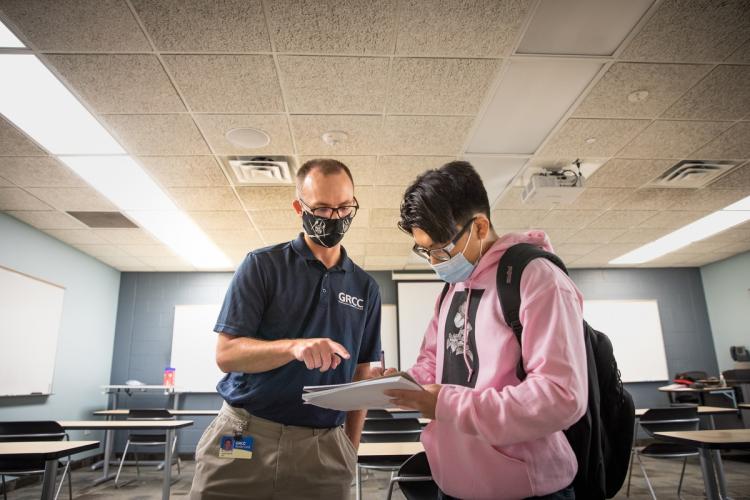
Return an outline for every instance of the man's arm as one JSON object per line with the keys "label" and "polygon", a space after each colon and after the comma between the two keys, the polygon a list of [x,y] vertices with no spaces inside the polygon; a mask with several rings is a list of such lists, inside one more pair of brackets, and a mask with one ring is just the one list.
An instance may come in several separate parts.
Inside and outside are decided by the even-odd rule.
{"label": "man's arm", "polygon": [[267,341],[246,337],[235,336],[221,332],[218,337],[216,352],[216,361],[219,368],[225,373],[232,372],[257,373],[269,371],[284,365],[294,360],[304,362],[309,370],[318,369],[322,372],[337,368],[342,358],[349,359],[349,353],[341,344],[325,338],[299,339],[284,339],[273,341]]}
{"label": "man's arm", "polygon": [[[344,429],[346,434],[356,449],[359,447],[361,434],[363,428],[367,410],[356,410],[347,412]],[[364,380],[373,377],[370,367],[370,362],[358,364],[352,381]]]}

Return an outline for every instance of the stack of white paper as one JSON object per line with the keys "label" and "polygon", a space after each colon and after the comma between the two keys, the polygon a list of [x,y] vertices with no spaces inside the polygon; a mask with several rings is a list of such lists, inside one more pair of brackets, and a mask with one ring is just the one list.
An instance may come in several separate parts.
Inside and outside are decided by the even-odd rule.
{"label": "stack of white paper", "polygon": [[324,408],[342,411],[348,411],[366,409],[379,409],[388,408],[393,406],[390,402],[391,398],[385,395],[384,391],[393,389],[412,390],[419,391],[424,390],[411,376],[403,372],[399,372],[391,375],[352,383],[322,386],[305,386],[302,398],[306,404],[310,404]]}

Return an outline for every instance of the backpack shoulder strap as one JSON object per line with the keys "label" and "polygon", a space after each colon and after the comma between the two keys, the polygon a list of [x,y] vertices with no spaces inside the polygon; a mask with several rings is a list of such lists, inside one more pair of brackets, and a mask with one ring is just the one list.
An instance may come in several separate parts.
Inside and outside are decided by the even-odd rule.
{"label": "backpack shoulder strap", "polygon": [[442,307],[442,305],[445,299],[450,287],[450,284],[446,282],[441,292],[441,293],[438,305],[438,313],[439,313]]}
{"label": "backpack shoulder strap", "polygon": [[[520,284],[523,271],[530,262],[537,258],[546,258],[561,269],[567,274],[567,270],[563,262],[554,254],[547,252],[536,246],[526,243],[519,243],[508,248],[500,259],[496,276],[497,289],[502,311],[506,322],[513,331],[520,347],[523,328],[519,318],[521,302]],[[516,371],[518,378],[523,380],[527,377],[520,358]]]}

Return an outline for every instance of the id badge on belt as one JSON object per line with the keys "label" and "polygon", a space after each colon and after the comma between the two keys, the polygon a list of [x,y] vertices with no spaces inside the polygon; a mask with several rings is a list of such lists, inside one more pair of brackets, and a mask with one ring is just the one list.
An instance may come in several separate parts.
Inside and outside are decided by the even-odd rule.
{"label": "id badge on belt", "polygon": [[251,459],[253,454],[253,438],[250,436],[243,436],[240,434],[236,434],[232,436],[228,435],[221,436],[219,443],[219,458]]}

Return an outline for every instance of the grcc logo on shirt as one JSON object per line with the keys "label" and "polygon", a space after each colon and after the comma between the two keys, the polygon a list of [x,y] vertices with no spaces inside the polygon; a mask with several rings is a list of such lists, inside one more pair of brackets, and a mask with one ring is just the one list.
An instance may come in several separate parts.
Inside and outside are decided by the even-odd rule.
{"label": "grcc logo on shirt", "polygon": [[363,310],[364,300],[350,295],[343,292],[338,293],[338,301],[343,304],[354,308],[358,310]]}

